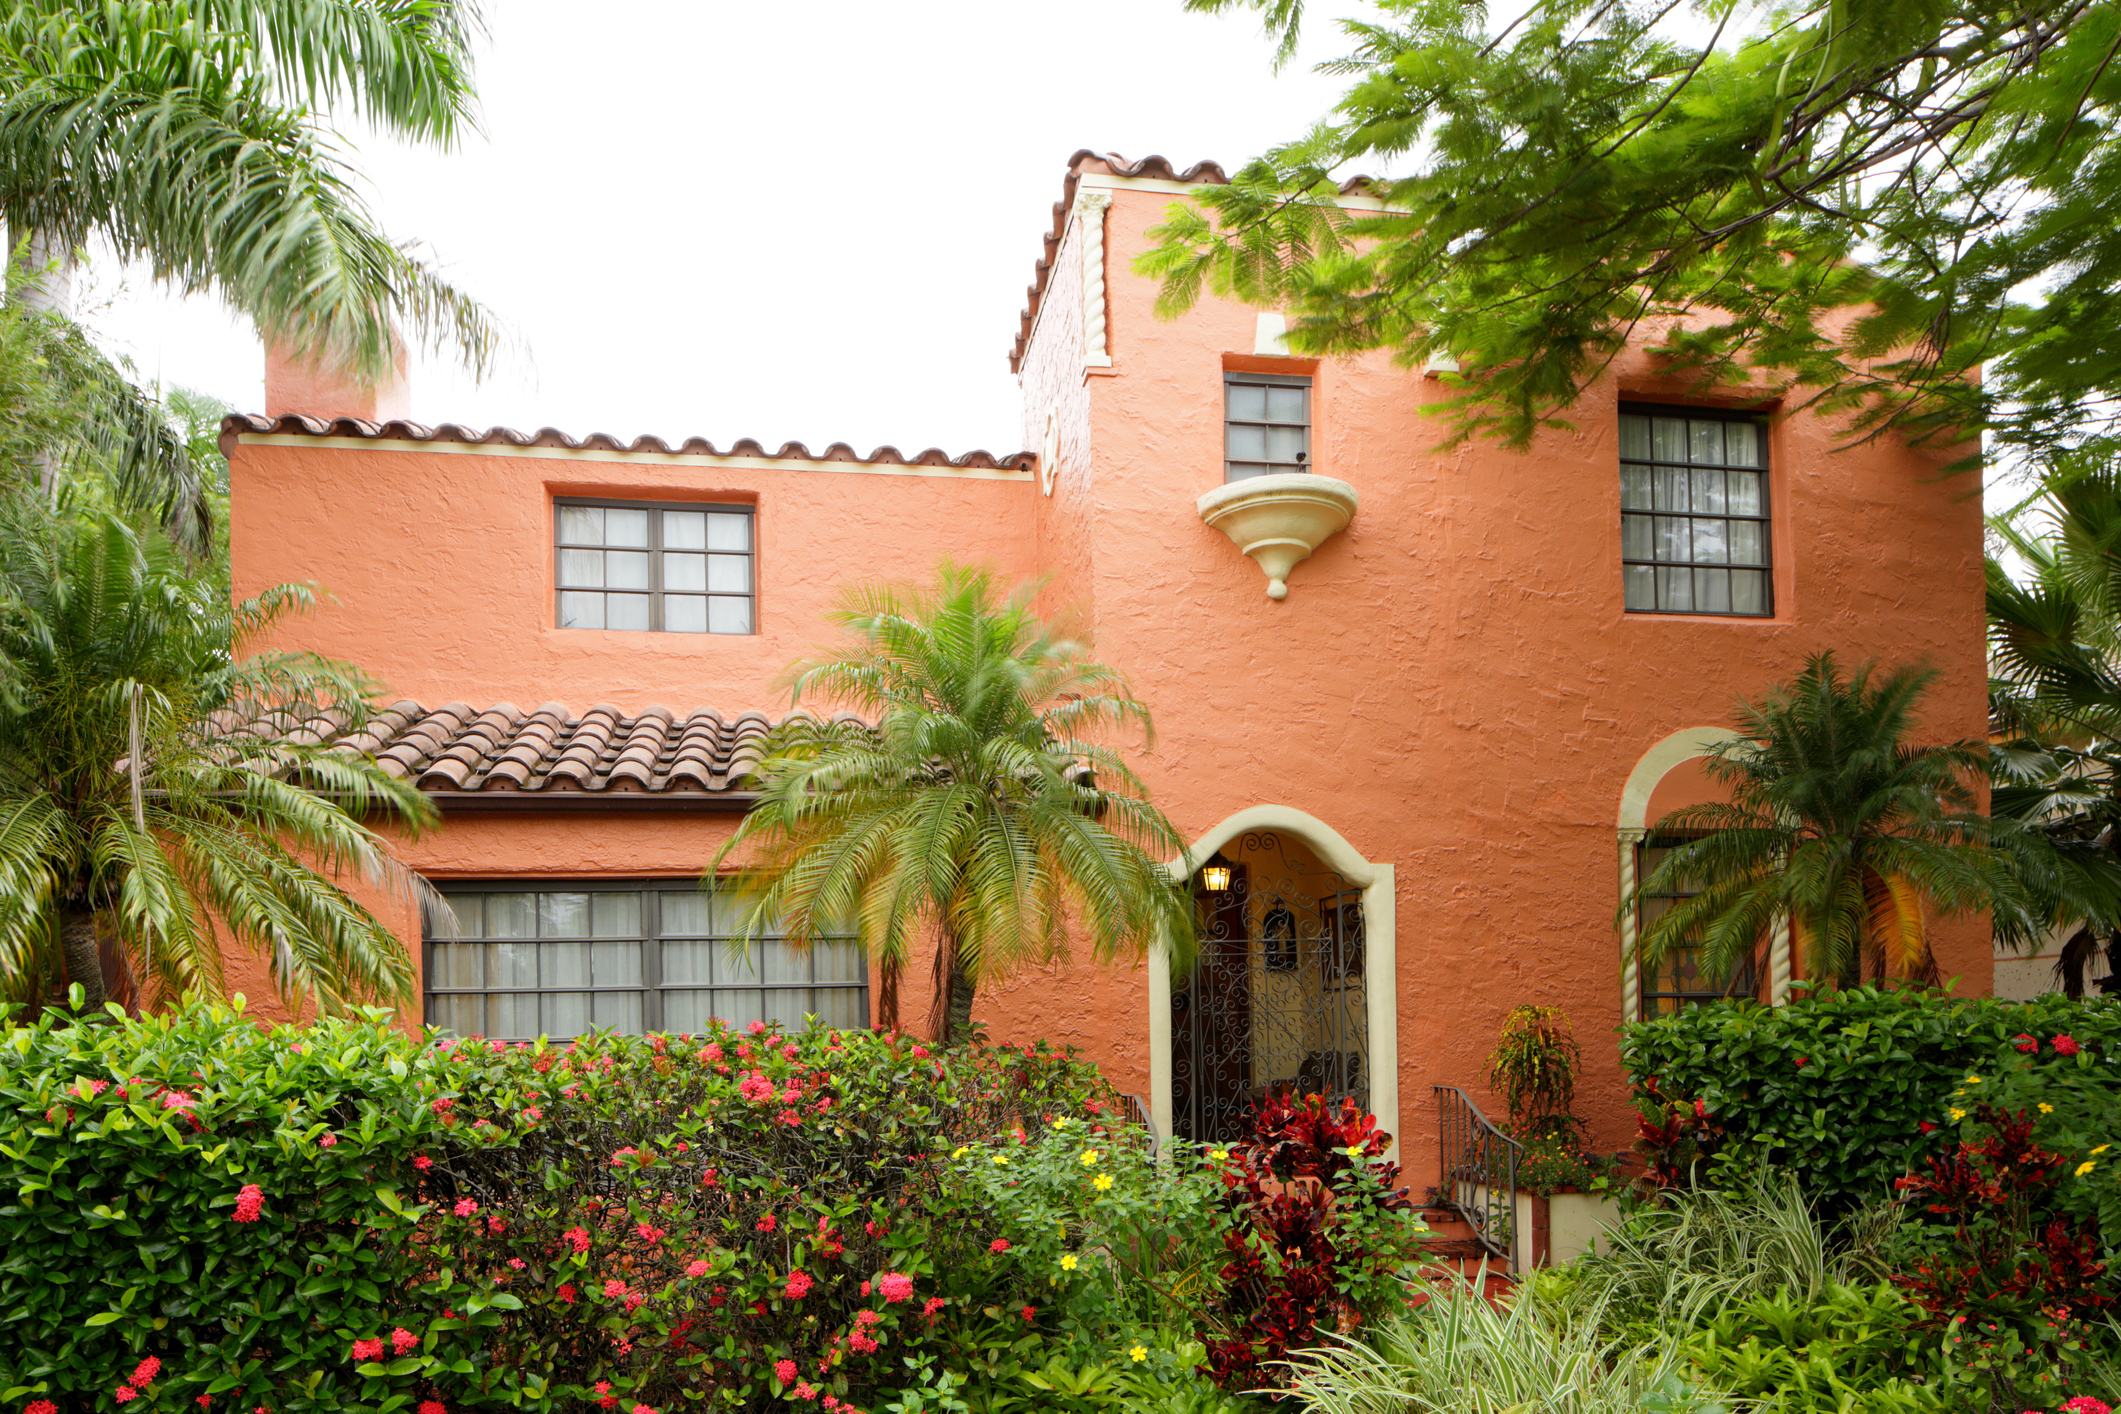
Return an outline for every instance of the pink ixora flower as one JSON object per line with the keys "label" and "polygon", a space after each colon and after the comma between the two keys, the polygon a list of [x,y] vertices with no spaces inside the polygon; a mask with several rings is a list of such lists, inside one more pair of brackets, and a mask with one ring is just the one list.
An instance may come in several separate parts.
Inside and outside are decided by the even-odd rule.
{"label": "pink ixora flower", "polygon": [[557,1295],[564,1304],[575,1304],[578,1295],[577,1288],[571,1284],[564,1283],[558,1288]]}
{"label": "pink ixora flower", "polygon": [[419,1344],[419,1337],[406,1328],[398,1327],[393,1330],[390,1337],[393,1348],[400,1355],[408,1353]]}
{"label": "pink ixora flower", "polygon": [[574,1250],[578,1253],[585,1253],[589,1250],[590,1242],[590,1236],[585,1228],[578,1225],[565,1231],[562,1235],[563,1239],[573,1246]]}
{"label": "pink ixora flower", "polygon": [[380,1360],[384,1354],[385,1346],[381,1338],[365,1339],[352,1342],[351,1359],[356,1362],[368,1362]]}
{"label": "pink ixora flower", "polygon": [[2080,1049],[2079,1043],[2072,1037],[2066,1034],[2056,1035],[2053,1041],[2053,1046],[2056,1053],[2066,1057],[2078,1054]]}
{"label": "pink ixora flower", "polygon": [[632,1409],[631,1414],[657,1414],[657,1411],[644,1403],[637,1403]]}
{"label": "pink ixora flower", "polygon": [[525,1261],[521,1258],[510,1258],[506,1264],[513,1270],[523,1270],[527,1267]]}
{"label": "pink ixora flower", "polygon": [[415,1168],[423,1172],[430,1170],[433,1166],[433,1161],[431,1157],[424,1155],[418,1155],[413,1161]]}
{"label": "pink ixora flower", "polygon": [[755,1020],[749,1023],[747,1029],[751,1035],[756,1036],[764,1034],[768,1029],[765,1023],[759,1020]]}
{"label": "pink ixora flower", "polygon": [[778,1225],[777,1218],[769,1212],[755,1224],[756,1231],[771,1233],[777,1230]]}
{"label": "pink ixora flower", "polygon": [[179,1090],[168,1090],[161,1096],[161,1108],[166,1109],[190,1110],[196,1107],[197,1100],[187,1093]]}
{"label": "pink ixora flower", "polygon": [[337,1137],[334,1133],[327,1131],[319,1137],[318,1143],[321,1147],[328,1148],[335,1146],[337,1142]]}
{"label": "pink ixora flower", "polygon": [[47,1399],[39,1399],[26,1404],[21,1414],[57,1414],[57,1406],[51,1401]]}
{"label": "pink ixora flower", "polygon": [[800,1300],[808,1294],[814,1285],[813,1279],[803,1270],[797,1269],[790,1273],[785,1284],[785,1296],[790,1300]]}
{"label": "pink ixora flower", "polygon": [[710,1270],[709,1263],[704,1260],[694,1260],[686,1267],[686,1275],[691,1278],[699,1278],[707,1276]]}
{"label": "pink ixora flower", "polygon": [[816,1400],[817,1392],[808,1382],[797,1384],[793,1392],[796,1398],[803,1400]]}
{"label": "pink ixora flower", "polygon": [[456,1216],[463,1217],[470,1217],[478,1213],[479,1205],[474,1199],[467,1197],[459,1200],[454,1206],[453,1210]]}
{"label": "pink ixora flower", "polygon": [[212,1401],[212,1396],[209,1394],[202,1394],[196,1397],[195,1401],[201,1409],[206,1409],[210,1408]]}
{"label": "pink ixora flower", "polygon": [[1011,1243],[1006,1238],[997,1238],[990,1245],[989,1251],[996,1254],[1005,1253],[1011,1249]]}
{"label": "pink ixora flower", "polygon": [[136,1386],[143,1386],[152,1382],[160,1373],[162,1366],[158,1357],[148,1356],[138,1364],[129,1382]]}
{"label": "pink ixora flower", "polygon": [[129,1386],[121,1385],[114,1390],[113,1397],[117,1403],[128,1403],[137,1397],[138,1391]]}
{"label": "pink ixora flower", "polygon": [[667,1234],[665,1230],[654,1226],[644,1221],[636,1224],[636,1234],[642,1241],[650,1243],[660,1243]]}
{"label": "pink ixora flower", "polygon": [[417,1414],[446,1414],[446,1408],[444,1404],[432,1399],[421,1401],[418,1407]]}
{"label": "pink ixora flower", "polygon": [[939,1296],[929,1298],[924,1304],[923,1317],[933,1320],[947,1305],[946,1299]]}
{"label": "pink ixora flower", "polygon": [[234,1222],[249,1223],[258,1221],[262,1211],[264,1197],[261,1186],[254,1184],[242,1186],[238,1193],[232,1217]]}
{"label": "pink ixora flower", "polygon": [[2093,1396],[2078,1396],[2061,1405],[2061,1414],[2114,1414],[2111,1406]]}
{"label": "pink ixora flower", "polygon": [[606,1279],[602,1289],[605,1296],[609,1298],[622,1298],[629,1294],[628,1284],[622,1279],[616,1278]]}
{"label": "pink ixora flower", "polygon": [[2029,1034],[2021,1033],[2013,1038],[2014,1048],[2021,1053],[2033,1053],[2039,1051],[2039,1042]]}
{"label": "pink ixora flower", "polygon": [[795,1382],[799,1373],[796,1363],[791,1359],[784,1358],[775,1363],[774,1369],[776,1378],[783,1384],[791,1384]]}
{"label": "pink ixora flower", "polygon": [[912,1297],[914,1284],[910,1276],[901,1273],[887,1272],[880,1279],[878,1289],[888,1304],[908,1300]]}
{"label": "pink ixora flower", "polygon": [[924,1047],[916,1044],[912,1049],[911,1055],[915,1058],[929,1058],[930,1052]]}
{"label": "pink ixora flower", "polygon": [[431,1102],[431,1108],[433,1112],[439,1115],[447,1114],[454,1108],[454,1099],[450,1097],[440,1097]]}

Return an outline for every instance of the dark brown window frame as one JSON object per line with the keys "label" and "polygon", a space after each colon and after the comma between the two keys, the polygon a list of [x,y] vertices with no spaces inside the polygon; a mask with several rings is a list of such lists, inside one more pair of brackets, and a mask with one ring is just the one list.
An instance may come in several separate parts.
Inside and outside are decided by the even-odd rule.
{"label": "dark brown window frame", "polygon": [[[1649,1020],[1668,1013],[1656,1009],[1658,1000],[1678,1003],[1673,1010],[1720,1000],[1751,997],[1757,998],[1760,987],[1758,958],[1746,961],[1718,991],[1657,991],[1657,975],[1637,957],[1638,1019]],[[1652,872],[1647,856],[1651,850],[1668,850],[1694,841],[1699,836],[1684,834],[1648,835],[1634,844],[1636,879],[1646,881]],[[1675,903],[1695,896],[1698,890],[1639,896],[1636,908],[1636,935],[1639,939],[1643,928],[1642,903],[1655,899]]]}
{"label": "dark brown window frame", "polygon": [[[1622,474],[1622,594],[1624,613],[1651,616],[1772,619],[1775,613],[1774,520],[1774,485],[1768,421],[1763,415],[1720,408],[1624,402],[1617,409],[1621,416],[1680,417],[1690,420],[1748,424],[1755,429],[1758,464],[1687,462],[1688,467],[1758,473],[1761,478],[1760,513],[1754,516],[1721,511],[1660,512],[1653,508],[1628,507],[1625,502],[1625,468],[1634,465],[1651,469],[1654,497],[1655,467],[1674,464],[1616,456],[1617,468]],[[1721,608],[1634,607],[1626,604],[1628,571],[1632,568],[1759,571],[1764,588],[1762,608],[1756,611]],[[1758,524],[1761,543],[1761,560],[1755,564],[1693,560],[1669,560],[1654,559],[1655,521],[1661,514],[1667,518],[1705,519]],[[1647,516],[1652,522],[1652,558],[1628,555],[1626,547],[1626,526],[1630,517]]]}
{"label": "dark brown window frame", "polygon": [[[567,628],[569,632],[637,632],[680,633],[685,637],[735,637],[759,635],[759,558],[757,507],[751,503],[698,501],[647,501],[613,497],[561,496],[553,498],[551,522],[554,581],[554,626],[561,629],[561,594],[568,592],[645,593],[649,600],[649,626],[645,629]],[[730,514],[741,514],[749,519],[748,551],[750,590],[745,595],[699,591],[697,596],[707,600],[710,625],[713,598],[743,598],[749,602],[751,628],[741,633],[716,633],[712,628],[696,633],[663,627],[663,594],[695,595],[692,590],[666,590],[662,585],[662,511]],[[561,508],[567,507],[648,511],[649,542],[644,551],[648,556],[650,581],[647,590],[613,590],[598,587],[565,585],[562,581],[562,554],[565,549],[630,550],[635,547],[595,546],[566,542],[561,537]],[[727,554],[732,552],[684,549],[673,553]]]}
{"label": "dark brown window frame", "polygon": [[[1225,413],[1223,424],[1225,439],[1224,474],[1226,483],[1252,477],[1233,477],[1230,470],[1235,466],[1265,466],[1270,470],[1262,474],[1310,473],[1316,469],[1312,455],[1316,410],[1314,379],[1309,376],[1270,374],[1225,370],[1223,379],[1225,388]],[[1288,427],[1295,424],[1231,417],[1230,388],[1238,385],[1271,387],[1300,388],[1304,395],[1303,448],[1294,462],[1278,462],[1271,458],[1232,458],[1229,454],[1229,430],[1233,425],[1260,428]]]}
{"label": "dark brown window frame", "polygon": [[[764,992],[785,990],[854,991],[862,995],[862,1016],[867,1017],[871,982],[865,954],[860,957],[860,980],[852,982],[819,982],[814,979],[806,982],[767,982],[762,966],[755,981],[665,982],[661,947],[667,941],[725,943],[728,933],[684,934],[666,939],[661,925],[662,893],[699,892],[699,877],[574,880],[507,878],[448,880],[434,885],[443,896],[504,893],[551,894],[633,893],[640,897],[639,937],[492,938],[436,936],[432,929],[422,929],[422,1015],[424,1024],[435,1025],[433,1001],[436,997],[613,994],[638,994],[642,1000],[643,1035],[664,1031],[664,999],[669,993]],[[434,984],[436,946],[528,943],[533,946],[545,941],[576,943],[640,943],[641,982],[599,986],[593,984],[440,986]],[[509,1035],[490,1039],[530,1040],[536,1037]],[[781,940],[761,939],[763,945]]]}

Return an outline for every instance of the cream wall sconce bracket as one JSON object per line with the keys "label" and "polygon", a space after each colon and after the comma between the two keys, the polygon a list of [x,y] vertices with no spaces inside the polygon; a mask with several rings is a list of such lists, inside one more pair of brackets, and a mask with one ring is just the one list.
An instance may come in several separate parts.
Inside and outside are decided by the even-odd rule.
{"label": "cream wall sconce bracket", "polygon": [[1278,601],[1288,596],[1287,577],[1296,564],[1349,524],[1359,506],[1356,490],[1348,483],[1316,474],[1288,473],[1254,477],[1217,487],[1197,498],[1197,510],[1204,523],[1222,532],[1268,576],[1268,597]]}

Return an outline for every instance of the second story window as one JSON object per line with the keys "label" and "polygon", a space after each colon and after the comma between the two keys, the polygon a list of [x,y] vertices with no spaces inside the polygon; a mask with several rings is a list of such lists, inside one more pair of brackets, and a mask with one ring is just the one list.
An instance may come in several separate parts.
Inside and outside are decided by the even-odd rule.
{"label": "second story window", "polygon": [[1226,483],[1264,475],[1310,472],[1311,379],[1303,377],[1226,372]]}
{"label": "second story window", "polygon": [[1619,418],[1624,600],[1628,612],[1768,616],[1772,611],[1769,501],[1764,430],[1757,419],[1701,410],[1622,407]]}
{"label": "second story window", "polygon": [[692,633],[751,634],[754,630],[754,519],[750,507],[691,504],[624,503],[560,500],[555,511],[559,627]]}

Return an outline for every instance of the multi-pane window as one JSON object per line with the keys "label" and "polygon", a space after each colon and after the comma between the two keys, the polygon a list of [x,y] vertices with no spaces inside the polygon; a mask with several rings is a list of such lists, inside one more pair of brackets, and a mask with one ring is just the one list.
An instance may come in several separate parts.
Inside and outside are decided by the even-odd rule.
{"label": "multi-pane window", "polygon": [[560,500],[555,507],[558,602],[557,621],[561,628],[616,629],[692,633],[748,634],[754,632],[754,524],[748,506],[600,503]]}
{"label": "multi-pane window", "polygon": [[1758,420],[1685,409],[1622,408],[1619,418],[1625,606],[1627,611],[1764,616],[1773,613],[1765,436]]}
{"label": "multi-pane window", "polygon": [[[1756,996],[1759,990],[1756,960],[1748,958],[1729,978],[1718,980],[1704,970],[1700,946],[1680,946],[1669,949],[1654,974],[1644,970],[1640,988],[1642,1017],[1648,1018],[1675,1012],[1687,1007],[1728,997]],[[1675,847],[1689,842],[1683,837],[1653,837],[1637,845],[1637,880],[1648,880]],[[1677,886],[1670,891],[1641,896],[1638,912],[1638,937],[1652,922],[1698,890]]]}
{"label": "multi-pane window", "polygon": [[714,1016],[739,1025],[756,1019],[799,1026],[809,1014],[837,1027],[858,1028],[869,1024],[866,959],[852,940],[822,941],[803,952],[774,939],[734,950],[730,940],[742,915],[741,903],[682,880],[659,884],[533,886],[503,883],[448,887],[444,892],[456,919],[455,937],[430,935],[425,942],[425,1019],[444,1031],[506,1039],[568,1038],[590,1030],[702,1032]]}
{"label": "multi-pane window", "polygon": [[1226,372],[1226,481],[1237,481],[1263,475],[1310,471],[1311,382],[1310,378]]}

